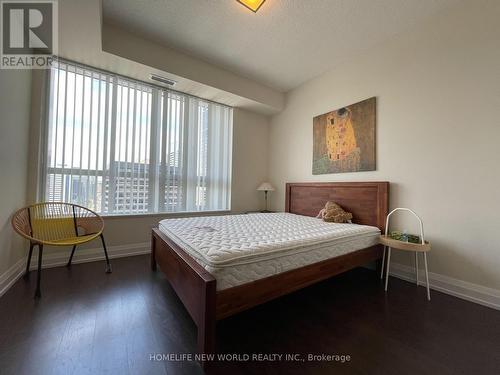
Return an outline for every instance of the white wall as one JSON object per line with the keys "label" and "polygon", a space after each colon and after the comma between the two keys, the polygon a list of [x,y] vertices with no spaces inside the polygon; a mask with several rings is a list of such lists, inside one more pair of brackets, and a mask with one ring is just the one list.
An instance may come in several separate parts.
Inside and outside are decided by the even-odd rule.
{"label": "white wall", "polygon": [[12,230],[10,220],[13,212],[25,205],[26,199],[30,113],[31,91],[31,70],[0,70],[0,171],[1,175],[0,192],[0,288],[4,281],[2,276],[8,269],[25,255],[24,241]]}
{"label": "white wall", "polygon": [[255,191],[262,181],[267,180],[268,174],[268,163],[269,157],[268,153],[269,135],[269,118],[265,116],[239,109],[234,109],[234,115],[233,144],[232,207],[232,212],[241,212],[264,209],[264,198],[261,192]]}
{"label": "white wall", "polygon": [[[427,234],[433,245],[430,257],[430,270],[436,273],[500,290],[500,252],[498,236],[500,228],[500,178],[499,173],[500,151],[500,1],[467,1],[418,28],[375,48],[288,93],[285,111],[272,118],[270,133],[270,177],[279,190],[271,196],[274,209],[284,209],[284,182],[317,181],[353,181],[386,180],[391,182],[390,207],[404,206],[414,208],[423,218]],[[377,96],[377,171],[312,176],[312,120],[315,116],[373,96]],[[409,254],[397,255],[395,261],[408,263]],[[400,221],[400,228],[413,229],[407,221]]]}

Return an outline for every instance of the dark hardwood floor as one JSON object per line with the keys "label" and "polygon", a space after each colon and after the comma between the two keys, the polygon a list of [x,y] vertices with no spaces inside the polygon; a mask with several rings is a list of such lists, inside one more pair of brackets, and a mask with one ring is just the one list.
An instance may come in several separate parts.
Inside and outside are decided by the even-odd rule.
{"label": "dark hardwood floor", "polygon": [[[211,371],[216,374],[493,374],[500,374],[500,312],[433,291],[431,303],[426,301],[424,288],[392,278],[387,296],[375,272],[365,269],[357,269],[347,273],[219,322],[217,342],[219,352],[245,354],[300,353],[305,360],[308,354],[342,354],[351,356],[348,362],[331,362],[249,361],[220,363]],[[113,274],[104,274],[104,262],[74,265],[71,270],[56,268],[44,270],[42,281],[42,299],[36,302],[32,298],[36,276],[34,272],[30,281],[20,280],[0,299],[0,374],[202,374],[202,370],[195,361],[152,361],[149,354],[191,353],[196,348],[196,333],[194,324],[160,272],[150,272],[148,256],[113,259]]]}

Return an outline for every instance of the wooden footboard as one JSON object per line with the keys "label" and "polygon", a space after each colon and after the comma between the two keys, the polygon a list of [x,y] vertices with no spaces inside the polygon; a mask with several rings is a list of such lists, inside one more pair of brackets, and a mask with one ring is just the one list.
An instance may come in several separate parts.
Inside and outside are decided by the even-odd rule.
{"label": "wooden footboard", "polygon": [[215,331],[216,319],[215,315],[216,299],[216,279],[192,258],[181,249],[177,245],[158,229],[154,228],[152,231],[152,243],[151,266],[152,270],[156,270],[156,266],[158,265],[167,278],[170,284],[188,311],[197,326],[198,332],[198,352],[207,354],[215,352]]}

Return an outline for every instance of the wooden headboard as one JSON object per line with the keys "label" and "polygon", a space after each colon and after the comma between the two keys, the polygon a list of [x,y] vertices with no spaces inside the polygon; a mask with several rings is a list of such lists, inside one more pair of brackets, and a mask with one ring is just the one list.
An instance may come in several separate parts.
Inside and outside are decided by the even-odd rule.
{"label": "wooden headboard", "polygon": [[285,211],[296,214],[308,216],[316,216],[328,200],[334,201],[345,209],[353,214],[353,222],[358,224],[371,225],[380,228],[384,233],[385,227],[385,222],[388,211],[389,182],[334,182],[330,183],[286,183],[286,202]]}

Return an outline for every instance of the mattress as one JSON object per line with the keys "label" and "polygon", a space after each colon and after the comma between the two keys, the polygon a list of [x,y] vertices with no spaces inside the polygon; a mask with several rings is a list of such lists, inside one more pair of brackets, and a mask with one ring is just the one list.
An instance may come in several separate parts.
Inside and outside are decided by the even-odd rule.
{"label": "mattress", "polygon": [[162,220],[159,224],[159,229],[164,233],[217,279],[217,291],[236,286],[359,250],[377,244],[380,232],[378,228],[364,225],[327,223],[320,219],[288,213],[258,213],[254,214],[214,216],[168,219]]}

